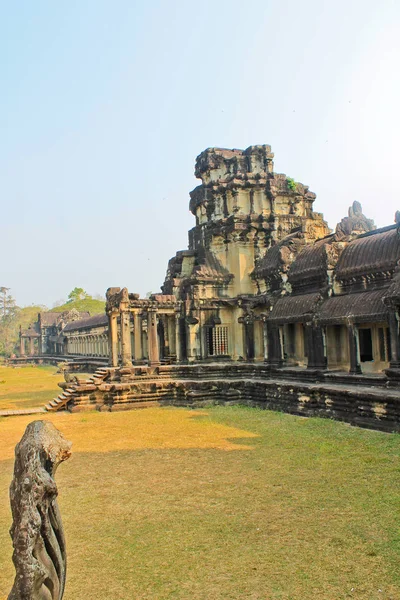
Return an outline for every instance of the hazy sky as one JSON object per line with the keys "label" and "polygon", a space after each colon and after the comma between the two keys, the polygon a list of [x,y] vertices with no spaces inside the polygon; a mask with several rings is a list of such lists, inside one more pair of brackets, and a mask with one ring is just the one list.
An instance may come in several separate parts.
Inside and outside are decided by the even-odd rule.
{"label": "hazy sky", "polygon": [[19,304],[43,303],[50,306],[77,285],[96,295],[110,286],[127,286],[131,292],[159,291],[170,256],[187,247],[187,231],[195,222],[188,209],[189,192],[197,183],[193,175],[195,157],[208,146],[245,148],[253,144],[269,143],[275,155],[275,170],[308,185],[318,196],[313,208],[323,213],[332,228],[346,213],[353,200],[361,201],[365,214],[381,226],[392,223],[395,210],[400,209],[399,143],[400,139],[400,0],[203,0],[72,0],[64,1],[0,0],[0,128],[1,260],[0,285],[10,287]]}

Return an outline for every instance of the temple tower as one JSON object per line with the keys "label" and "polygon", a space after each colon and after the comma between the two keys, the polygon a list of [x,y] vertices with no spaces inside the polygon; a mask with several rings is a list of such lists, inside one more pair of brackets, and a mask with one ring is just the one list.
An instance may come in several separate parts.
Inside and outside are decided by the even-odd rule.
{"label": "temple tower", "polygon": [[230,287],[231,296],[254,293],[254,284],[250,276],[257,259],[261,258],[269,247],[294,231],[299,229],[311,240],[319,239],[330,232],[320,213],[313,212],[312,206],[316,196],[307,187],[285,176],[273,172],[273,154],[269,145],[250,146],[246,150],[210,148],[201,153],[196,160],[195,175],[203,182],[190,193],[190,209],[196,219],[196,225],[189,233],[189,249],[196,252],[209,251],[233,277]]}

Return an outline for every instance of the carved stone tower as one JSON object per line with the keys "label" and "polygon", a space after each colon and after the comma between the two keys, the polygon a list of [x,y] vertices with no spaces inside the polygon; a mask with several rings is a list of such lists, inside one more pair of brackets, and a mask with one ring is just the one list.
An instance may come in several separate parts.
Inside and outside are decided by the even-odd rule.
{"label": "carved stone tower", "polygon": [[233,277],[230,287],[230,295],[254,293],[254,285],[250,276],[256,261],[263,256],[269,247],[294,231],[302,231],[310,241],[321,238],[330,232],[321,214],[313,212],[312,206],[316,196],[307,187],[285,176],[273,172],[273,154],[269,145],[250,146],[246,150],[210,148],[201,153],[196,160],[195,175],[203,182],[191,192],[190,209],[196,218],[196,225],[189,233],[189,249],[196,252],[209,251]]}

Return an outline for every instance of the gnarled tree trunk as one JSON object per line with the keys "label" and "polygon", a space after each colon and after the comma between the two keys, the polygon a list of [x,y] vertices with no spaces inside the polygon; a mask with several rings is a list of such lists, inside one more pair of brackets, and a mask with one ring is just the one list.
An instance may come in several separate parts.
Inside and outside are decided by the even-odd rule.
{"label": "gnarled tree trunk", "polygon": [[10,497],[13,521],[10,533],[14,546],[13,559],[16,575],[13,587],[7,600],[61,600],[64,592],[66,569],[65,539],[60,515],[56,499],[58,492],[54,477],[58,465],[71,456],[71,445],[51,423],[46,421],[34,421],[27,426],[25,433],[15,450],[14,477],[10,487]]}

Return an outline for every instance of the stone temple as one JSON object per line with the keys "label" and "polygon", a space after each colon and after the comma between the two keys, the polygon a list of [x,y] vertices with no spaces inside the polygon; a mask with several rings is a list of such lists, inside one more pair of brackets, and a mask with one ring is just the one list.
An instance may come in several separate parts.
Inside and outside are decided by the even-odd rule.
{"label": "stone temple", "polygon": [[399,322],[400,290],[400,213],[396,213],[396,223],[380,229],[363,214],[361,205],[356,201],[332,233],[322,215],[312,209],[316,195],[304,185],[274,171],[271,146],[263,145],[240,150],[209,148],[196,157],[195,175],[201,182],[190,194],[190,208],[196,224],[189,232],[189,249],[179,251],[170,259],[161,293],[143,299],[124,288],[108,288],[106,314],[83,318],[61,317],[49,343],[44,338],[39,321],[23,334],[41,336],[43,347],[52,348],[52,354],[104,364],[90,381],[68,389],[47,408],[115,410],[158,401],[185,404],[207,402],[241,402],[303,414],[318,414],[390,430],[398,428],[400,395]]}

